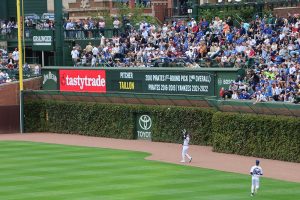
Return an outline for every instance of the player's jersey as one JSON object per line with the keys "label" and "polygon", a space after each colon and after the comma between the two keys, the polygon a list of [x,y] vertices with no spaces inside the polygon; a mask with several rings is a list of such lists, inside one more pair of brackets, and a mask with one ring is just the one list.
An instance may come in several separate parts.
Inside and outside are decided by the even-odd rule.
{"label": "player's jersey", "polygon": [[252,167],[250,171],[251,173],[252,171],[252,176],[257,177],[261,177],[259,176],[263,175],[263,171],[261,167],[260,166],[256,166],[256,165]]}
{"label": "player's jersey", "polygon": [[191,137],[187,136],[186,137],[184,140],[183,144],[184,146],[188,146],[189,144],[190,138]]}

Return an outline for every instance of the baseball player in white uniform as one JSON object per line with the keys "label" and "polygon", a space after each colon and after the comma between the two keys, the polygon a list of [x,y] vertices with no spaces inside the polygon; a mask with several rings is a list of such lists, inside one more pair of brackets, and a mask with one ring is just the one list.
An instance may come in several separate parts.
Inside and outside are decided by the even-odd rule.
{"label": "baseball player in white uniform", "polygon": [[187,153],[189,148],[190,136],[186,130],[184,129],[182,130],[183,138],[182,153],[182,160],[180,162],[184,163],[185,162],[185,158],[186,156],[189,160],[190,163],[192,161],[192,157]]}
{"label": "baseball player in white uniform", "polygon": [[252,177],[251,195],[252,196],[254,196],[255,193],[257,193],[257,191],[259,188],[259,182],[260,176],[264,175],[263,174],[263,171],[261,167],[259,165],[260,161],[258,160],[256,160],[256,165],[252,166],[250,172],[250,173]]}

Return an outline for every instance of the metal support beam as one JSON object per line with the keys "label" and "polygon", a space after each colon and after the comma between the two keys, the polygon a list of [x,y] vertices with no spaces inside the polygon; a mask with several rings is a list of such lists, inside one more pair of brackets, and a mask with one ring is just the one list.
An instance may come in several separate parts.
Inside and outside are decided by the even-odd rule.
{"label": "metal support beam", "polygon": [[54,0],[55,19],[55,54],[56,60],[55,65],[58,66],[62,66],[63,64],[63,44],[64,40],[63,35],[63,11],[62,0]]}

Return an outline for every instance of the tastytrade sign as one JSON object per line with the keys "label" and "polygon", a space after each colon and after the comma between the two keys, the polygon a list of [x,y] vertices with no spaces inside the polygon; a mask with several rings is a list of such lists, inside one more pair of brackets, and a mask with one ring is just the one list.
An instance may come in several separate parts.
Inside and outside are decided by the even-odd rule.
{"label": "tastytrade sign", "polygon": [[59,70],[60,80],[60,90],[62,91],[83,92],[106,92],[106,75],[105,70]]}

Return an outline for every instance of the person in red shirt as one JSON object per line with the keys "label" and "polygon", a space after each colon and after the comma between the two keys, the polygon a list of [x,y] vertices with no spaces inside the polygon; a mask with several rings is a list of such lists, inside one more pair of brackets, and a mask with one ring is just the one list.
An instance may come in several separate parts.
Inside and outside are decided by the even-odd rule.
{"label": "person in red shirt", "polygon": [[222,87],[219,92],[220,97],[223,98],[224,98],[225,94],[225,90],[224,87]]}
{"label": "person in red shirt", "polygon": [[193,33],[197,33],[199,29],[198,25],[196,25],[192,27],[192,31]]}

